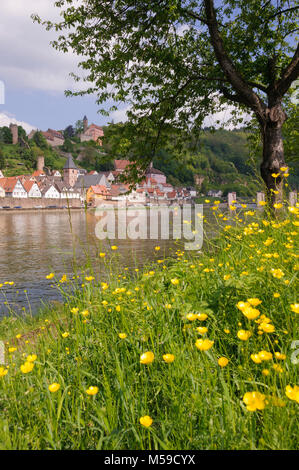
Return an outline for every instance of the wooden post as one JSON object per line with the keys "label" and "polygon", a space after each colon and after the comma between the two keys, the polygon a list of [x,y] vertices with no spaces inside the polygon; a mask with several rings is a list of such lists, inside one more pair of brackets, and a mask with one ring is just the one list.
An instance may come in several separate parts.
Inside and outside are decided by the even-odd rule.
{"label": "wooden post", "polygon": [[297,191],[293,191],[289,193],[289,202],[290,206],[296,206],[297,200]]}
{"label": "wooden post", "polygon": [[231,211],[230,206],[233,205],[233,202],[236,201],[236,192],[230,192],[232,193],[228,193],[228,207]]}
{"label": "wooden post", "polygon": [[[256,200],[257,208],[262,209],[264,205],[263,203],[265,202],[265,193],[261,192],[258,192],[257,195]],[[260,204],[261,203],[263,204]]]}
{"label": "wooden post", "polygon": [[0,366],[1,364],[4,365],[5,363],[5,346],[3,341],[0,341]]}

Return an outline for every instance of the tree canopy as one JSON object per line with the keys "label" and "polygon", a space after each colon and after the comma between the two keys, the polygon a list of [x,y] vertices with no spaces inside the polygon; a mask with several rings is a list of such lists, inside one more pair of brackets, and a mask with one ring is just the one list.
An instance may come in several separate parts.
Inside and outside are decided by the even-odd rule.
{"label": "tree canopy", "polygon": [[[201,127],[205,116],[233,104],[237,107],[234,117],[236,121],[241,119],[241,110],[253,114],[259,123],[263,139],[262,175],[269,189],[273,189],[281,180],[271,178],[271,173],[284,164],[281,129],[287,117],[283,107],[283,103],[299,73],[299,49],[297,45],[298,17],[298,0],[158,0],[154,1],[128,0],[59,0],[54,3],[61,10],[62,20],[58,23],[42,22],[49,29],[54,28],[62,33],[53,43],[54,47],[64,52],[71,50],[79,56],[86,89],[67,94],[72,95],[96,94],[98,104],[112,103],[110,109],[101,108],[102,114],[107,114],[123,103],[128,106],[128,116],[134,130],[144,136],[143,143],[143,154],[148,162],[151,150],[170,123],[182,131],[191,128],[194,132]],[[80,80],[80,76],[73,74],[74,80]],[[41,22],[40,18],[35,14],[34,19]]]}

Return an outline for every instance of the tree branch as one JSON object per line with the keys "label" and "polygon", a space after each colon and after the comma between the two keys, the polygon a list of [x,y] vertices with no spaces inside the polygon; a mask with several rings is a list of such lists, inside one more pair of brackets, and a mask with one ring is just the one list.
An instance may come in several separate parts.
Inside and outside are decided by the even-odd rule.
{"label": "tree branch", "polygon": [[281,97],[283,97],[291,85],[293,81],[294,81],[298,78],[299,74],[299,43],[291,61],[289,64],[283,72],[281,78],[274,84],[274,88],[277,94]]}
{"label": "tree branch", "polygon": [[264,119],[266,106],[260,98],[255,94],[250,86],[236,69],[226,50],[221,36],[219,32],[213,0],[204,0],[205,10],[208,22],[209,33],[216,57],[225,75],[237,93],[236,97],[253,110],[260,118]]}

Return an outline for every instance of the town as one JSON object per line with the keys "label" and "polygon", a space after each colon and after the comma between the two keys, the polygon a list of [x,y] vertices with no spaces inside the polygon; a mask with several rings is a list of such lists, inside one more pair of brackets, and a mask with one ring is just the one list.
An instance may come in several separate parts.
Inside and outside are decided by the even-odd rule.
{"label": "town", "polygon": [[[122,159],[114,159],[114,170],[99,172],[95,170],[88,171],[77,166],[71,154],[68,154],[63,171],[48,169],[45,165],[45,158],[41,155],[37,157],[37,167],[33,173],[6,177],[0,169],[0,208],[7,209],[33,208],[37,209],[46,208],[79,208],[84,206],[93,207],[103,204],[114,204],[121,200],[128,205],[142,204],[147,205],[168,205],[174,203],[191,203],[197,194],[195,188],[175,187],[168,183],[166,175],[161,171],[153,167],[152,162],[147,168],[143,180],[135,185],[134,189],[128,184],[121,181],[121,177],[132,163],[128,160]],[[80,137],[81,142],[92,140],[96,142],[101,146],[101,138],[104,134],[102,128],[94,124],[88,125],[88,121],[85,116],[83,120],[84,130]],[[49,145],[54,148],[63,144],[64,138],[61,132],[50,129],[42,134]],[[18,126],[11,124],[10,128],[14,145],[19,143]],[[36,131],[32,131],[27,138],[32,139]]]}

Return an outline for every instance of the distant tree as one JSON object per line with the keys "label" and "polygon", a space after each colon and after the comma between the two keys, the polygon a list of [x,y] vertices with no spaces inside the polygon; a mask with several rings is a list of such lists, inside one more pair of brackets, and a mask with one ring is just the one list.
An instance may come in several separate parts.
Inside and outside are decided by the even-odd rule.
{"label": "distant tree", "polygon": [[5,158],[2,150],[0,148],[0,170],[4,169],[5,167]]}
{"label": "distant tree", "polygon": [[71,125],[69,125],[69,126],[65,128],[64,132],[63,132],[65,139],[70,139],[75,136],[75,130],[73,126]]}
{"label": "distant tree", "polygon": [[72,142],[69,138],[66,138],[62,146],[61,145],[61,149],[65,152],[71,153],[74,152],[74,146]]}
{"label": "distant tree", "polygon": [[10,128],[6,126],[0,128],[0,141],[6,144],[12,144],[12,134]]}
{"label": "distant tree", "polygon": [[43,150],[45,150],[49,147],[47,142],[45,138],[41,132],[42,131],[37,131],[32,138],[32,142],[38,147]]}
{"label": "distant tree", "polygon": [[84,132],[84,127],[83,120],[78,120],[75,125],[75,135],[78,135]]}
{"label": "distant tree", "polygon": [[26,143],[28,140],[27,134],[25,130],[22,126],[18,126],[18,133],[19,139],[23,139]]}

